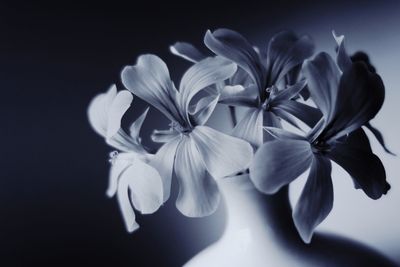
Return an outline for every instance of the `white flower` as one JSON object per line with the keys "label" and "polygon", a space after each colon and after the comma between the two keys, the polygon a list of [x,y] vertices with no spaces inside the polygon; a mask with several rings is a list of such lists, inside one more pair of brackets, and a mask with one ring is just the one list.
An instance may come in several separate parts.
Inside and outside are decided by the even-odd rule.
{"label": "white flower", "polygon": [[[219,132],[204,125],[210,116],[218,101],[219,94],[211,95],[206,94],[207,90],[232,76],[237,70],[236,64],[218,57],[201,60],[188,69],[182,78],[178,91],[171,80],[167,66],[160,58],[154,55],[143,55],[139,57],[136,65],[125,67],[122,73],[122,81],[126,88],[162,112],[171,122],[171,129],[164,131],[157,131],[153,137],[154,141],[166,142],[157,153],[152,161],[153,165],[159,170],[164,181],[164,200],[169,196],[171,178],[174,171],[180,185],[176,206],[184,215],[192,217],[209,215],[216,210],[220,199],[217,185],[215,179],[235,174],[248,168],[253,155],[253,150],[249,143]],[[200,100],[191,101],[198,95]]]}
{"label": "white flower", "polygon": [[155,212],[163,203],[163,186],[161,177],[158,171],[149,164],[153,155],[148,154],[140,142],[139,133],[144,120],[147,114],[148,109],[131,125],[129,136],[121,127],[121,118],[130,106],[133,99],[132,95],[129,91],[123,90],[118,93],[114,84],[106,93],[100,94],[93,99],[89,105],[88,112],[89,121],[96,132],[105,138],[108,144],[124,152],[120,153],[115,152],[111,153],[111,161],[112,165],[110,173],[110,180],[107,195],[112,198],[116,193],[121,211],[128,231],[132,232],[140,227],[136,222],[133,207],[142,213],[147,214]]}

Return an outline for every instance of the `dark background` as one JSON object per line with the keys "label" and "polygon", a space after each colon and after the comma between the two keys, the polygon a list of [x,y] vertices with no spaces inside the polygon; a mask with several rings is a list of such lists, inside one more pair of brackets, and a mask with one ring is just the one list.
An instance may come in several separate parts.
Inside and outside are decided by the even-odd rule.
{"label": "dark background", "polygon": [[[180,266],[207,245],[218,238],[223,228],[223,221],[218,221],[210,233],[206,227],[217,222],[210,218],[196,219],[184,218],[174,207],[174,195],[155,215],[137,217],[141,229],[132,235],[126,232],[115,199],[106,199],[105,192],[108,181],[108,154],[111,150],[89,126],[86,113],[87,106],[93,96],[104,91],[113,83],[119,83],[119,75],[124,65],[135,63],[138,54],[157,53],[168,63],[173,77],[178,77],[187,63],[168,54],[168,46],[180,40],[202,45],[202,37],[207,29],[229,27],[248,35],[265,31],[268,36],[281,29],[282,25],[297,25],[309,19],[310,14],[334,14],[339,19],[342,11],[352,9],[355,17],[362,15],[367,5],[382,5],[378,2],[356,1],[335,1],[316,4],[309,1],[280,1],[276,3],[265,1],[263,5],[246,1],[240,4],[227,3],[222,5],[197,1],[180,4],[130,1],[129,5],[110,0],[105,4],[98,2],[73,5],[57,2],[36,4],[27,2],[0,2],[0,136],[1,140],[0,163],[0,266]],[[135,100],[132,119],[144,109],[143,103]],[[160,118],[154,111],[150,117],[150,124]],[[387,0],[384,5],[392,5]]]}

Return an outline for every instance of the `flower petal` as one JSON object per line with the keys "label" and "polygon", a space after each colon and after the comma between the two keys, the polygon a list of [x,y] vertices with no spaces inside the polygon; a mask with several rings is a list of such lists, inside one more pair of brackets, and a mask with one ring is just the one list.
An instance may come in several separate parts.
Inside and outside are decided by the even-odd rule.
{"label": "flower petal", "polygon": [[[271,127],[282,128],[282,125],[280,119],[274,113],[269,111],[265,111],[263,114],[263,125],[267,127]],[[266,142],[274,140],[274,137],[267,132],[264,132],[264,134],[263,141]]]}
{"label": "flower petal", "polygon": [[335,31],[332,31],[333,36],[338,46],[337,49],[337,56],[336,60],[340,69],[344,72],[345,71],[349,68],[351,67],[352,62],[349,56],[346,51],[345,47],[344,46],[344,35],[339,36],[337,35],[336,35]]}
{"label": "flower petal", "polygon": [[340,72],[338,68],[335,63],[328,54],[322,52],[317,55],[313,60],[306,60],[303,69],[304,75],[307,80],[308,84],[308,89],[313,100],[318,107],[321,111],[325,120],[326,124],[330,122],[334,115],[334,110],[336,103],[337,98],[339,81],[340,77]]}
{"label": "flower petal", "polygon": [[194,110],[189,112],[191,120],[194,124],[195,125],[202,125],[206,123],[214,110],[217,104],[219,99],[219,95],[212,95],[210,96],[204,97],[199,100],[194,106]]}
{"label": "flower petal", "polygon": [[195,143],[198,149],[208,171],[214,178],[220,178],[235,174],[248,168],[253,156],[253,149],[249,143],[243,140],[224,134],[206,126],[197,126],[190,135]]}
{"label": "flower petal", "polygon": [[306,124],[311,128],[313,128],[321,118],[322,116],[321,112],[317,109],[308,105],[292,100],[288,100],[283,102],[282,102],[277,105],[272,107],[271,110],[273,112],[279,111],[283,112],[276,115],[278,115],[282,118],[286,120],[285,115],[281,114],[284,113],[294,116]]}
{"label": "flower petal", "polygon": [[154,168],[140,160],[135,160],[130,167],[127,168],[121,175],[118,185],[117,197],[125,222],[128,231],[131,232],[137,229],[138,225],[135,221],[135,216],[132,205],[138,210],[145,214],[153,213],[163,204],[163,187],[160,175]]}
{"label": "flower petal", "polygon": [[299,95],[300,91],[304,88],[306,84],[306,80],[302,80],[282,90],[276,91],[275,89],[276,94],[272,94],[272,91],[269,99],[274,103],[278,103],[282,101],[290,100],[294,98]]}
{"label": "flower petal", "polygon": [[306,36],[297,37],[293,32],[284,31],[277,34],[273,37],[269,43],[268,47],[268,51],[267,70],[269,71],[269,75],[267,85],[271,85],[275,84],[282,78],[291,70],[295,67],[302,64],[304,60],[311,56],[314,51],[314,46],[313,42],[310,37]]}
{"label": "flower petal", "polygon": [[305,137],[292,132],[286,130],[281,128],[273,127],[263,127],[263,129],[269,133],[275,138],[279,140],[306,140],[306,138]]}
{"label": "flower petal", "polygon": [[329,214],[333,206],[333,201],[334,197],[333,192],[333,188],[331,176],[331,163],[329,159],[323,156],[315,154],[312,161],[309,175],[307,181],[293,212],[293,217],[295,225],[301,237],[305,243],[310,243],[314,230]]}
{"label": "flower petal", "polygon": [[352,177],[357,188],[361,188],[371,199],[379,199],[382,195],[387,193],[390,187],[386,180],[386,173],[383,165],[379,158],[369,149],[371,148],[360,147],[360,140],[352,141],[355,138],[350,138],[342,144],[338,143],[334,149],[328,153],[328,156],[346,170]]}
{"label": "flower petal", "polygon": [[348,70],[344,71],[340,81],[337,97],[337,101],[334,108],[334,122],[330,124],[326,130],[325,138],[337,139],[357,129],[376,116],[382,105],[384,100],[384,95],[380,94],[384,91],[384,85],[379,75],[370,72],[365,64],[361,62],[354,62]]}
{"label": "flower petal", "polygon": [[147,116],[149,109],[150,108],[146,108],[146,109],[139,118],[138,118],[131,124],[130,129],[130,136],[134,139],[138,139],[139,137],[140,131],[142,127],[143,123]]}
{"label": "flower petal", "polygon": [[190,61],[194,63],[198,62],[206,58],[206,55],[199,51],[196,47],[189,43],[185,42],[176,42],[174,45],[170,46],[170,49],[171,53],[184,59]]}
{"label": "flower petal", "polygon": [[163,185],[163,189],[164,203],[168,199],[170,195],[172,175],[173,173],[173,169],[175,158],[177,147],[181,139],[179,136],[177,136],[171,140],[163,145],[157,152],[154,157],[150,159],[149,164],[155,168],[159,172],[162,179]]}
{"label": "flower petal", "polygon": [[378,129],[374,127],[368,122],[365,126],[373,133],[375,137],[378,141],[385,151],[386,152],[394,156],[396,155],[388,149],[386,145],[382,134]]}
{"label": "flower petal", "polygon": [[258,90],[256,86],[252,84],[246,87],[241,86],[243,85],[226,86],[222,89],[219,101],[220,103],[229,105],[234,106],[238,106],[257,107],[259,100]]}
{"label": "flower petal", "polygon": [[117,191],[118,186],[118,182],[122,173],[136,160],[138,160],[138,155],[135,153],[120,153],[110,159],[111,164],[109,181],[109,185],[106,193],[108,197],[113,197]]}
{"label": "flower petal", "polygon": [[290,183],[308,169],[312,160],[311,146],[306,140],[274,140],[263,144],[256,152],[254,159],[250,166],[250,177],[255,186],[258,190],[267,194],[273,194],[278,191],[281,187]]}
{"label": "flower petal", "polygon": [[88,115],[89,121],[94,130],[101,136],[106,137],[107,130],[108,124],[108,110],[111,104],[117,93],[116,85],[112,85],[106,93],[99,94],[92,99],[89,105],[88,110]]}
{"label": "flower petal", "polygon": [[159,110],[172,121],[176,121],[179,123],[183,123],[183,119],[175,105],[176,94],[178,93],[170,78],[168,69],[165,63],[158,57],[154,55],[142,55],[138,58],[136,66],[126,66],[121,73],[122,82],[127,89]]}
{"label": "flower petal", "polygon": [[207,47],[216,54],[222,56],[231,60],[237,64],[251,76],[259,90],[263,90],[265,81],[265,70],[261,62],[259,56],[252,46],[243,36],[236,32],[228,29],[218,29],[213,32],[208,30],[204,38],[204,42]]}
{"label": "flower petal", "polygon": [[121,121],[122,117],[131,105],[133,98],[132,94],[128,91],[127,90],[123,90],[123,91],[118,92],[114,99],[109,107],[107,114],[107,138],[111,138],[112,136],[116,134],[121,127]]}
{"label": "flower petal", "polygon": [[223,81],[229,78],[236,72],[237,68],[236,64],[232,63],[232,62],[220,57],[209,57],[195,64],[188,69],[183,76],[180,85],[179,94],[180,106],[186,115],[189,113],[189,106],[190,102],[194,96],[202,90],[210,86]]}
{"label": "flower petal", "polygon": [[232,131],[232,136],[248,141],[254,148],[258,148],[263,142],[263,110],[255,108],[249,108],[246,112],[242,118]]}
{"label": "flower petal", "polygon": [[217,209],[220,199],[218,187],[212,176],[207,171],[205,167],[201,156],[194,142],[191,137],[184,136],[177,149],[174,169],[180,186],[178,197],[176,201],[176,206],[181,213],[189,217],[200,217],[210,215]]}

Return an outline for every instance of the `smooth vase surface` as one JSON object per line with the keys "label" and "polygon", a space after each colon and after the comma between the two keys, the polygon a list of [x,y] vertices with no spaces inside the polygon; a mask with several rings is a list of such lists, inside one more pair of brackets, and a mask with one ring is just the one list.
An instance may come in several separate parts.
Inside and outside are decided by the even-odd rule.
{"label": "smooth vase surface", "polygon": [[315,234],[311,243],[307,245],[302,241],[295,228],[292,218],[292,211],[288,195],[288,187],[284,187],[274,195],[264,195],[257,191],[251,183],[247,174],[223,179],[218,183],[225,203],[226,213],[226,226],[222,238],[199,253],[183,266],[189,267],[254,266],[354,266],[397,266],[378,252],[362,244],[346,238],[320,233]]}

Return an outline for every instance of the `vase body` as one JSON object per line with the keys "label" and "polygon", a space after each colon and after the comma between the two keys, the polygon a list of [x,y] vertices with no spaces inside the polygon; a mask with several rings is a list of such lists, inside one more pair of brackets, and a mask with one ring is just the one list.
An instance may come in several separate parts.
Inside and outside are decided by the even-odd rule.
{"label": "vase body", "polygon": [[355,241],[337,236],[324,234],[315,234],[311,244],[304,244],[297,232],[292,219],[292,212],[288,196],[288,188],[285,187],[275,194],[270,196],[262,194],[256,190],[250,181],[248,175],[241,175],[220,180],[219,187],[225,204],[226,216],[226,226],[222,238],[199,253],[183,266],[190,267],[222,267],[249,266],[253,267],[264,266],[371,266],[396,266],[396,265],[376,251]]}

